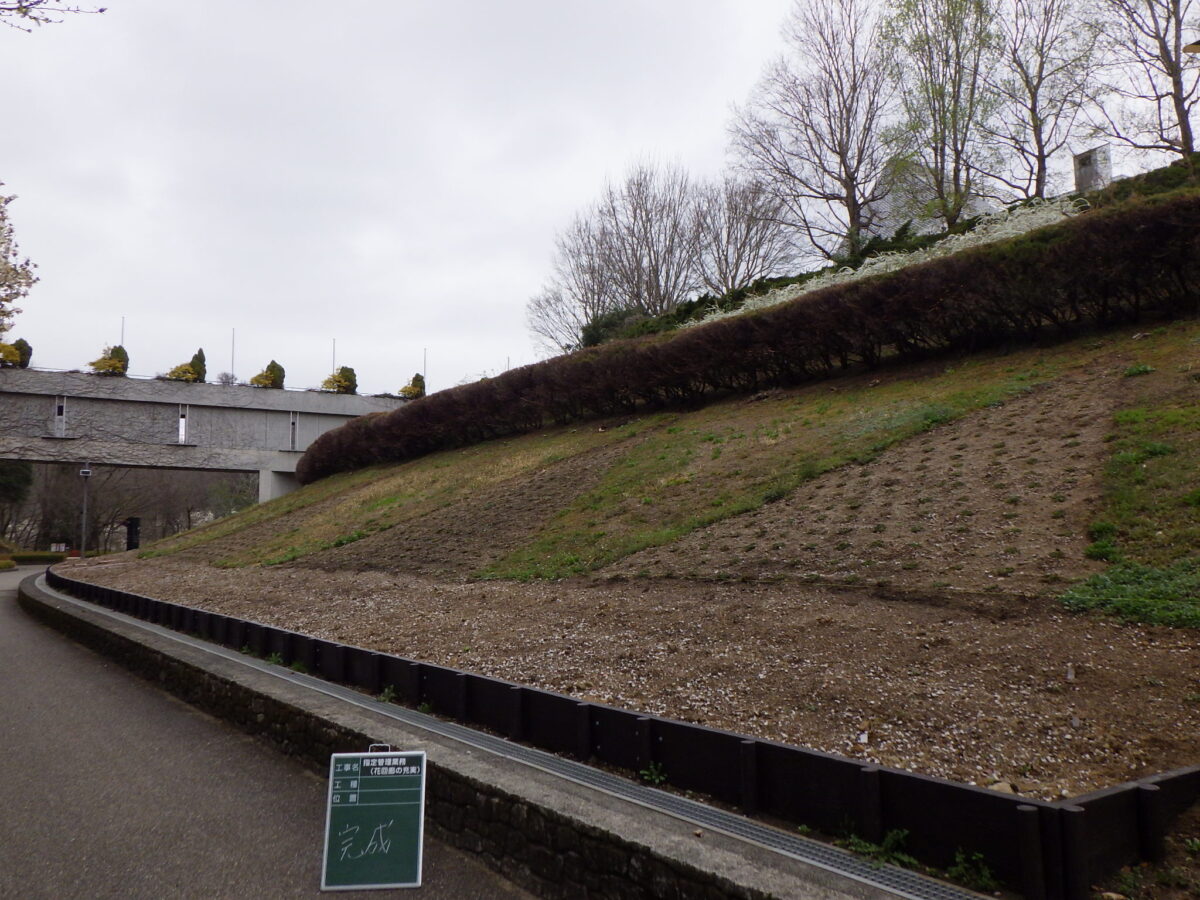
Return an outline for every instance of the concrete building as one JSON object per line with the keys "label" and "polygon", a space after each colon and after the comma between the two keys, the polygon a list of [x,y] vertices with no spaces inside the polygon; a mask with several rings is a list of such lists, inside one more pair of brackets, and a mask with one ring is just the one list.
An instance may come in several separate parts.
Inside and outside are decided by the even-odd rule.
{"label": "concrete building", "polygon": [[42,462],[90,462],[103,465],[258,472],[260,502],[283,495],[296,487],[294,475],[298,458],[320,434],[363,414],[390,411],[406,402],[400,399],[342,395],[325,392],[265,389],[242,385],[191,384],[182,382],[0,367],[0,458]]}

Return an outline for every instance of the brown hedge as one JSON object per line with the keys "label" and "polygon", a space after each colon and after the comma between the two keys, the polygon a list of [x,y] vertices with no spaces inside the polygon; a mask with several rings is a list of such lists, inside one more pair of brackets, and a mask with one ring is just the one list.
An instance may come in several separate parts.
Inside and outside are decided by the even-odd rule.
{"label": "brown hedge", "polygon": [[605,417],[644,408],[696,404],[716,394],[752,391],[827,377],[839,370],[950,352],[959,353],[1136,322],[1144,318],[1195,315],[1200,293],[1192,279],[1200,247],[1200,194],[1185,194],[1087,213],[1067,222],[890,274],[814,292],[784,305],[668,334],[615,342],[509,371],[502,375],[430,395],[389,413],[362,417],[321,436],[301,458],[296,475],[302,483],[376,463],[402,461],[433,452],[591,417]]}

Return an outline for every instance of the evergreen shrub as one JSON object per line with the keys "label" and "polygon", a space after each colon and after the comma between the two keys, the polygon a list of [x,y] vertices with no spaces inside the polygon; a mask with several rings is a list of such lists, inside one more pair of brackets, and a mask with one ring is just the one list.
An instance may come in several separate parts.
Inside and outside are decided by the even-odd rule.
{"label": "evergreen shrub", "polygon": [[120,344],[114,346],[105,348],[100,358],[89,363],[94,374],[109,376],[126,376],[130,360],[126,351]]}
{"label": "evergreen shrub", "polygon": [[274,360],[271,360],[263,371],[252,377],[249,382],[253,386],[272,389],[280,389],[284,388],[285,369]]}
{"label": "evergreen shrub", "polygon": [[61,562],[67,558],[67,554],[63,553],[46,551],[25,551],[23,552],[13,553],[9,556],[15,563],[22,564],[39,564],[43,563],[50,564]]}

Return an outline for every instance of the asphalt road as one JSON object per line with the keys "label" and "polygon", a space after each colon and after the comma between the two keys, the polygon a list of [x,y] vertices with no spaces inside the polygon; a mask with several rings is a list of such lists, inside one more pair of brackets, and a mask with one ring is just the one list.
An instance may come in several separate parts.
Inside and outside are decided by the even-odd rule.
{"label": "asphalt road", "polygon": [[319,890],[327,781],[259,742],[202,713],[28,617],[16,604],[16,586],[34,567],[0,573],[0,898],[283,898],[392,895],[430,900],[476,900],[530,897],[467,856],[432,840],[425,841],[421,889],[324,894]]}

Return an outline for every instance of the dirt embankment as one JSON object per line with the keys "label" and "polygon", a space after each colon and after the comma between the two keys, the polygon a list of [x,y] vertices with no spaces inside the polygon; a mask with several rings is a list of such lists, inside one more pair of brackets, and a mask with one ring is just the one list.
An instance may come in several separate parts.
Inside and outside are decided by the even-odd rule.
{"label": "dirt embankment", "polygon": [[1200,658],[1197,634],[1065,615],[1051,598],[1064,580],[1078,578],[1097,567],[1083,558],[1084,530],[1097,501],[1104,440],[1122,385],[1113,375],[1076,373],[1009,403],[980,412],[889,449],[871,463],[836,469],[778,502],[628,558],[589,579],[557,582],[470,582],[465,576],[521,536],[540,529],[609,462],[606,452],[566,462],[445,507],[417,521],[289,565],[214,569],[200,550],[149,561],[118,557],[71,566],[77,577],[394,653],[539,685],[585,698],[1035,796],[1057,798],[1196,762],[1200,726]]}

